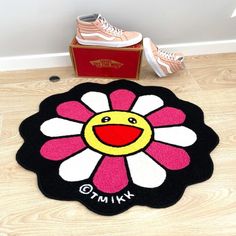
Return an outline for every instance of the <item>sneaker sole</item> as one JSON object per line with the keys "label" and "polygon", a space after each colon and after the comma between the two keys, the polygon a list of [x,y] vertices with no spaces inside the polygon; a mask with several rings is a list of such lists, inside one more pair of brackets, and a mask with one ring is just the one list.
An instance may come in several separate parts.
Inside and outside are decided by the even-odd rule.
{"label": "sneaker sole", "polygon": [[147,61],[154,71],[159,77],[165,77],[167,76],[163,71],[153,55],[151,46],[151,42],[150,38],[144,38],[143,41],[143,46],[145,54]]}
{"label": "sneaker sole", "polygon": [[114,47],[126,47],[134,45],[138,43],[142,40],[142,35],[140,34],[141,35],[133,39],[127,41],[115,42],[100,41],[90,40],[86,40],[80,39],[77,35],[76,38],[77,42],[80,44],[84,45],[97,46]]}

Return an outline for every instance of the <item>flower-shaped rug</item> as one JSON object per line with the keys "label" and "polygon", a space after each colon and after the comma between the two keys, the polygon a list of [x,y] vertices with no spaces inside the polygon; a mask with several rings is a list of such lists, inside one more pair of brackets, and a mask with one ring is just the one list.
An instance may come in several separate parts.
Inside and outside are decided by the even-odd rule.
{"label": "flower-shaped rug", "polygon": [[39,112],[23,121],[20,127],[20,132],[25,141],[17,154],[17,160],[21,165],[37,174],[39,188],[46,197],[62,200],[78,200],[91,210],[104,215],[112,215],[120,213],[135,205],[145,205],[156,208],[166,207],[174,204],[180,199],[185,189],[189,185],[206,180],[212,175],[213,165],[210,154],[219,141],[218,137],[213,130],[204,124],[203,113],[199,107],[188,102],[178,99],[170,90],[160,87],[145,87],[126,80],[120,80],[105,85],[93,83],[86,83],[78,85],[68,92],[52,96],[46,99],[41,103]]}

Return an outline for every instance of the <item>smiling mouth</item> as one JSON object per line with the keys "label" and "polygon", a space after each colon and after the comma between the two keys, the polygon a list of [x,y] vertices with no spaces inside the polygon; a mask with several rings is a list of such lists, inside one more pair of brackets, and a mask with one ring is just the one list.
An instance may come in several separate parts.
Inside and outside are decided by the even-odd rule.
{"label": "smiling mouth", "polygon": [[143,129],[136,127],[127,125],[115,124],[112,124],[108,125],[98,125],[93,127],[93,130],[96,136],[99,140],[105,144],[116,147],[120,147],[128,145],[132,143],[138,139],[141,135],[143,131]]}

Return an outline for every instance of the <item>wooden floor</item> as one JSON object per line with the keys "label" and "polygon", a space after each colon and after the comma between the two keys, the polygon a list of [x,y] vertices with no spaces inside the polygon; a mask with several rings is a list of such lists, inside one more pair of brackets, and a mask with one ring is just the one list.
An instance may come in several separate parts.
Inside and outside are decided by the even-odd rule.
{"label": "wooden floor", "polygon": [[[40,102],[50,95],[66,91],[80,83],[88,81],[103,83],[111,81],[106,79],[82,79],[75,78],[72,68],[61,68],[14,72],[0,72],[0,236],[12,235],[16,236],[43,235],[68,236],[66,235],[85,236],[99,235],[108,236],[153,236],[162,235],[175,236],[210,235],[231,236],[236,235],[236,54],[220,54],[218,55],[191,57],[186,59],[186,70],[180,73],[164,79],[158,79],[147,65],[143,64],[141,78],[138,82],[143,85],[157,85],[166,87],[174,91],[179,98],[190,101],[200,106],[205,113],[205,120],[220,136],[220,145],[211,153],[215,166],[213,177],[208,181],[188,187],[183,197],[177,204],[165,209],[154,209],[138,206],[133,207],[124,213],[111,217],[100,216],[90,211],[78,202],[66,202],[49,199],[43,196],[37,187],[35,174],[20,167],[15,160],[15,154],[23,142],[18,132],[18,127],[21,121],[37,111]],[[48,81],[48,77],[55,74],[61,76],[61,81],[54,83]]]}

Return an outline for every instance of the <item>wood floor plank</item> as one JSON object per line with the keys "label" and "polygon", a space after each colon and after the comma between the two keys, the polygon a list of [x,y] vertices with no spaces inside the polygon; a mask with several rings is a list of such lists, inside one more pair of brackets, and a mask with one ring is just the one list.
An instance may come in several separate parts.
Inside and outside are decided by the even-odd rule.
{"label": "wood floor plank", "polygon": [[211,90],[215,89],[217,90],[220,86],[221,90],[223,88],[232,88],[236,87],[236,65],[233,67],[229,65],[225,66],[222,66],[214,67],[214,70],[208,67],[205,67],[200,69],[194,68],[196,69],[191,69],[190,72],[192,76],[203,90]]}
{"label": "wood floor plank", "polygon": [[[139,235],[148,236],[204,236],[232,236],[236,235],[236,152],[236,54],[220,54],[208,56],[190,57],[186,59],[186,70],[165,78],[157,78],[145,61],[142,66],[141,79],[137,82],[143,85],[163,86],[172,90],[179,98],[196,104],[203,109],[205,116],[205,122],[215,130],[220,135],[220,145],[211,153],[215,169],[212,178],[205,182],[188,187],[180,201],[176,204],[166,209],[153,209],[141,206],[136,206],[121,214],[111,217],[100,216],[88,210],[80,203],[73,201],[64,202],[46,198],[37,187],[37,179],[35,174],[22,168],[15,160],[15,154],[23,142],[18,132],[18,128],[22,120],[34,113],[37,112],[39,103],[47,97],[53,94],[66,92],[78,83],[89,82],[106,83],[113,80],[94,78],[75,78],[71,67],[0,73],[0,236],[41,236],[45,235],[60,236],[74,235],[101,236],[135,236]],[[50,75],[58,75],[62,78],[59,82],[53,83],[47,80]]]}
{"label": "wood floor plank", "polygon": [[221,54],[214,54],[198,56],[192,56],[186,57],[185,61],[188,69],[197,68],[202,68],[211,66],[215,67],[224,66],[228,66],[228,65],[232,67],[235,65],[236,59],[236,53],[225,53]]}

